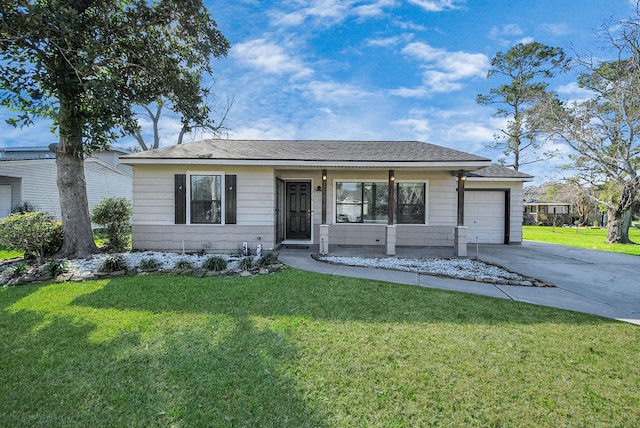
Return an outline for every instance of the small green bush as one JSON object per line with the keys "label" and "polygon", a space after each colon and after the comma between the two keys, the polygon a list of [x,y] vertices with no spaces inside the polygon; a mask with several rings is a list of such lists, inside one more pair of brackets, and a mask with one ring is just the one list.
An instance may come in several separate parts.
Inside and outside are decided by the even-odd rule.
{"label": "small green bush", "polygon": [[138,267],[143,270],[147,270],[158,269],[162,266],[162,263],[158,260],[154,258],[147,258],[149,259],[144,259],[139,263]]}
{"label": "small green bush", "polygon": [[23,203],[14,207],[12,210],[12,213],[18,213],[23,214],[27,212],[32,212],[36,211],[35,206],[29,202],[27,201],[23,201]]}
{"label": "small green bush", "polygon": [[63,238],[62,231],[62,224],[53,220],[50,215],[40,212],[25,212],[27,213],[12,214],[0,221],[0,246],[13,250],[23,251],[27,257],[31,255],[35,256],[38,262],[42,264],[46,256],[51,255],[58,251],[61,247]]}
{"label": "small green bush", "polygon": [[60,275],[69,271],[68,261],[63,260],[50,260],[44,265],[43,272],[52,277],[56,277]]}
{"label": "small green bush", "polygon": [[271,255],[269,254],[264,254],[256,261],[257,266],[264,268],[268,267],[271,263]]}
{"label": "small green bush", "polygon": [[249,256],[250,257],[244,257],[240,262],[238,266],[239,269],[246,270],[250,270],[253,266],[253,258]]}
{"label": "small green bush", "polygon": [[104,198],[99,204],[93,207],[90,220],[94,223],[105,227],[107,233],[109,244],[109,248],[118,251],[126,249],[128,245],[128,230],[131,214],[131,204],[126,198],[116,197]]}
{"label": "small green bush", "polygon": [[175,265],[174,264],[174,269],[183,270],[193,269],[194,267],[193,263],[185,259],[180,259],[182,260],[177,261]]}
{"label": "small green bush", "polygon": [[98,272],[110,273],[118,271],[127,270],[128,268],[125,258],[120,254],[109,254],[102,258],[98,266]]}
{"label": "small green bush", "polygon": [[221,271],[227,268],[227,261],[223,258],[219,256],[211,256],[204,261],[201,268],[211,271]]}
{"label": "small green bush", "polygon": [[12,274],[16,276],[18,276],[23,274],[27,272],[29,268],[28,264],[23,262],[15,265],[12,268]]}

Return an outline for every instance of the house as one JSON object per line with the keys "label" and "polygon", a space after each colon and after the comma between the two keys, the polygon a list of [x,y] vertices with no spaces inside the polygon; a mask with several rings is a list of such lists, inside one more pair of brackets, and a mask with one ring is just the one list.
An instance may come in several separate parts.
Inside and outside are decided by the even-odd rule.
{"label": "house", "polygon": [[529,225],[543,225],[548,226],[552,225],[573,224],[573,220],[576,216],[571,213],[571,204],[563,202],[551,202],[534,199],[529,199],[524,201],[523,205],[524,213],[524,224]]}
{"label": "house", "polygon": [[331,245],[379,246],[394,255],[396,246],[446,246],[455,248],[456,254],[465,255],[467,241],[504,244],[522,242],[522,183],[533,178],[505,167],[492,165],[489,159],[436,145],[413,141],[313,141],[225,140],[212,139],[122,156],[121,162],[133,167],[133,215],[132,236],[134,249],[177,251],[238,251],[245,242],[251,248],[274,249],[282,245],[318,246],[320,253],[328,253]]}
{"label": "house", "polygon": [[[27,202],[36,209],[50,214],[60,220],[60,203],[57,185],[57,172],[54,153],[47,147],[0,148],[0,218],[4,218],[16,208]],[[85,176],[87,188],[87,194],[90,210],[102,200],[107,197],[124,197],[131,200],[132,196],[132,172],[131,167],[119,164],[119,156],[130,152],[121,150],[111,150],[97,153],[85,160]]]}

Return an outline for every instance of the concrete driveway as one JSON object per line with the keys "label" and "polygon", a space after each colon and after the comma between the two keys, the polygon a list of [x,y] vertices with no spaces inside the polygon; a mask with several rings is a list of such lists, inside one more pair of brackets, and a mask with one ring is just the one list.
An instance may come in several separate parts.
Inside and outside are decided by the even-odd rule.
{"label": "concrete driveway", "polygon": [[507,289],[514,299],[570,309],[574,309],[638,323],[640,319],[640,257],[550,244],[526,241],[521,245],[480,245],[477,250],[475,244],[468,247],[468,257],[477,257],[483,261],[495,263],[515,272],[553,283],[559,290],[548,289],[548,297],[541,296],[540,290],[518,287]]}

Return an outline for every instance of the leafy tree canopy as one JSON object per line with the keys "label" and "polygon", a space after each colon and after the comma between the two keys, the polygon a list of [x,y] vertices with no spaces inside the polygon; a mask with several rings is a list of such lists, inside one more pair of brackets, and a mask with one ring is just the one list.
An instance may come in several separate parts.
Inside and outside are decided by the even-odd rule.
{"label": "leafy tree canopy", "polygon": [[64,240],[61,256],[82,257],[97,251],[91,232],[84,174],[84,156],[92,151],[106,148],[115,138],[135,126],[133,105],[146,105],[162,97],[168,99],[185,124],[203,114],[202,102],[205,92],[201,87],[203,75],[211,72],[210,59],[228,54],[229,44],[200,0],[1,0],[0,5],[0,104],[16,111],[16,116],[9,122],[16,126],[29,125],[35,117],[50,117],[60,136],[56,151],[57,178],[64,232]]}
{"label": "leafy tree canopy", "polygon": [[10,123],[20,126],[28,125],[37,117],[50,117],[61,132],[72,132],[72,128],[80,127],[82,139],[67,140],[75,153],[82,154],[104,148],[127,127],[132,127],[133,105],[145,105],[163,96],[170,100],[176,111],[187,120],[203,114],[201,81],[204,73],[210,73],[210,58],[227,55],[229,44],[200,0],[164,0],[152,2],[144,0],[3,0],[0,5],[0,45],[2,61],[0,65],[0,103],[18,112]]}

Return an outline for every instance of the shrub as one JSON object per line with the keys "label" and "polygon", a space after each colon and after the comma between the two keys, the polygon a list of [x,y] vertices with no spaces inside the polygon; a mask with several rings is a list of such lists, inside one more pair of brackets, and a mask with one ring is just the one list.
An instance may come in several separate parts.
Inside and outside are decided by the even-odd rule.
{"label": "shrub", "polygon": [[211,271],[221,271],[227,268],[227,261],[223,258],[219,256],[211,256],[204,261],[201,268]]}
{"label": "shrub", "polygon": [[64,260],[50,260],[44,265],[43,272],[51,276],[52,277],[56,277],[60,275],[69,271],[68,263]]}
{"label": "shrub", "polygon": [[23,203],[14,207],[12,210],[12,213],[18,213],[23,214],[29,212],[35,212],[36,210],[34,205],[27,201],[23,201]]}
{"label": "shrub", "polygon": [[131,204],[126,198],[116,197],[104,198],[98,205],[93,207],[91,215],[91,221],[106,228],[110,248],[117,251],[125,249],[128,245],[128,237],[127,232],[129,225],[131,214]]}
{"label": "shrub", "polygon": [[0,245],[11,250],[19,250],[24,252],[25,256],[34,255],[39,263],[43,263],[46,256],[51,255],[58,251],[62,244],[62,224],[59,222],[54,222],[50,216],[41,212],[28,212],[19,214],[12,214],[0,221]]}
{"label": "shrub", "polygon": [[147,258],[149,259],[144,259],[139,263],[138,267],[141,269],[146,270],[159,269],[162,265],[162,263],[158,260],[154,258]]}
{"label": "shrub", "polygon": [[185,270],[192,269],[194,268],[193,263],[185,259],[180,259],[182,260],[177,261],[175,265],[174,264],[174,269]]}
{"label": "shrub", "polygon": [[246,270],[250,270],[253,266],[253,258],[249,256],[250,257],[244,257],[240,262],[238,266],[239,269]]}
{"label": "shrub", "polygon": [[118,271],[127,270],[128,268],[125,258],[120,254],[110,254],[102,258],[98,266],[98,272],[102,272],[109,273]]}
{"label": "shrub", "polygon": [[271,263],[271,254],[264,254],[257,260],[256,264],[260,267],[264,268],[268,267]]}
{"label": "shrub", "polygon": [[29,268],[28,264],[23,262],[15,265],[12,268],[12,274],[16,276],[18,276],[23,274],[27,272]]}

